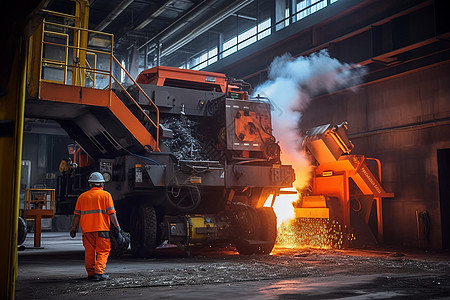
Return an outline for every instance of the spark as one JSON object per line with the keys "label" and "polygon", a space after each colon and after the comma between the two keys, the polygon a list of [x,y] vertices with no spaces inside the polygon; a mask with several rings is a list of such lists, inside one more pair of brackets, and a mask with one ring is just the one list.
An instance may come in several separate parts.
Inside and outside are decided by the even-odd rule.
{"label": "spark", "polygon": [[[272,254],[283,249],[300,249],[305,248],[328,249],[342,249],[345,245],[346,240],[351,241],[357,239],[352,233],[347,237],[345,228],[338,221],[325,218],[295,218],[295,205],[299,198],[298,194],[281,194],[276,199],[273,205],[274,211],[277,217],[277,225],[278,227],[276,244]],[[264,206],[269,207],[272,203],[272,195],[267,198]],[[287,190],[291,192],[296,189],[292,188]]]}

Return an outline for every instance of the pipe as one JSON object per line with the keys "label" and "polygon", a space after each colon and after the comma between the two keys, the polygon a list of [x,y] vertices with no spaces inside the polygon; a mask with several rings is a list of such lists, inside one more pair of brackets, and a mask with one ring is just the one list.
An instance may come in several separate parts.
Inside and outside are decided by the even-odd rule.
{"label": "pipe", "polygon": [[382,184],[381,177],[381,164],[380,160],[376,158],[371,158],[367,157],[364,159],[368,160],[377,162],[376,163],[378,168],[378,180],[380,184]]}
{"label": "pipe", "polygon": [[419,248],[422,248],[421,242],[420,231],[420,226],[419,219],[418,210],[416,210],[415,213],[416,217],[417,233]]}
{"label": "pipe", "polygon": [[[187,12],[184,16],[177,20],[153,37],[139,47],[138,46],[138,51],[158,38],[164,34],[165,36],[169,36],[173,33],[179,30],[187,23],[196,18],[199,14],[203,13],[206,9],[214,5],[217,0],[203,0],[198,4]],[[207,1],[211,2],[207,5],[204,5]],[[180,24],[178,23],[183,22]]]}
{"label": "pipe", "polygon": [[161,43],[158,43],[156,49],[157,50],[156,55],[156,66],[160,66],[161,60]]}
{"label": "pipe", "polygon": [[134,0],[123,0],[114,10],[110,12],[106,18],[94,29],[97,31],[101,31],[104,29],[122,13],[133,1]]}
{"label": "pipe", "polygon": [[254,1],[255,0],[245,0],[243,1],[239,1],[232,4],[227,7],[221,11],[211,17],[206,21],[201,24],[192,30],[189,34],[184,36],[175,43],[169,46],[166,50],[162,51],[161,55],[165,56],[169,55],[185,45],[208,30],[216,25],[222,21],[230,15],[238,11]]}
{"label": "pipe", "polygon": [[166,7],[174,3],[174,0],[169,0],[171,1],[168,1],[159,8],[154,12],[147,18],[134,28],[134,30],[140,30],[144,28],[146,26],[162,13],[164,10],[165,12]]}
{"label": "pipe", "polygon": [[353,139],[361,138],[373,135],[389,133],[398,131],[403,130],[416,130],[433,127],[450,125],[450,118],[439,119],[431,120],[420,122],[401,125],[392,127],[373,130],[370,131],[351,134],[348,135],[348,138]]}

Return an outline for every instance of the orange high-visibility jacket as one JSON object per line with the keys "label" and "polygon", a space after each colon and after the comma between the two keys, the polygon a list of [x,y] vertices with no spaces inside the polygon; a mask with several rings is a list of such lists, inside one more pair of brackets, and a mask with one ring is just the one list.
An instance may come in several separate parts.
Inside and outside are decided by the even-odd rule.
{"label": "orange high-visibility jacket", "polygon": [[100,187],[92,187],[90,190],[80,195],[77,201],[74,213],[76,215],[80,215],[80,226],[83,233],[87,232],[102,231],[110,231],[110,222],[109,215],[116,212],[113,203],[112,195]]}

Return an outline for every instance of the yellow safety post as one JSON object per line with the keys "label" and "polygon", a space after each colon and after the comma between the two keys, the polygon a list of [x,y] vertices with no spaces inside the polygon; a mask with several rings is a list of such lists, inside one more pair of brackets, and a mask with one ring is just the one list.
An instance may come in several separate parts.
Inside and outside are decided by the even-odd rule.
{"label": "yellow safety post", "polygon": [[81,49],[87,49],[88,39],[88,31],[85,29],[88,29],[89,17],[89,0],[75,0],[76,4],[75,23],[74,47],[73,59],[73,63],[72,84],[78,86],[84,86],[85,82],[86,64],[86,50]]}
{"label": "yellow safety post", "polygon": [[32,98],[38,98],[39,85],[41,73],[42,42],[43,37],[44,25],[41,17],[40,19],[40,23],[35,29],[32,35],[29,37],[28,46],[29,47],[28,52],[27,83],[28,95]]}
{"label": "yellow safety post", "polygon": [[17,260],[17,233],[19,209],[20,178],[24,113],[26,81],[26,56],[24,52],[23,39],[21,39],[15,55],[6,95],[0,98],[0,119],[2,128],[0,138],[0,164],[1,168],[0,177],[0,188],[1,192],[0,211],[0,241],[0,264],[2,267],[0,274],[0,299],[14,299],[15,281],[17,274],[18,267]]}

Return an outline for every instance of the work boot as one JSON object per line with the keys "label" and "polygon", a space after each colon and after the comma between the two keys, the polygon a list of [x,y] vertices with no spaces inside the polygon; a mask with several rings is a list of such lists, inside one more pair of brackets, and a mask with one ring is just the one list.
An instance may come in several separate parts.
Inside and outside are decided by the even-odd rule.
{"label": "work boot", "polygon": [[107,280],[109,277],[108,275],[104,274],[94,274],[93,276],[93,280],[99,281],[103,280]]}

